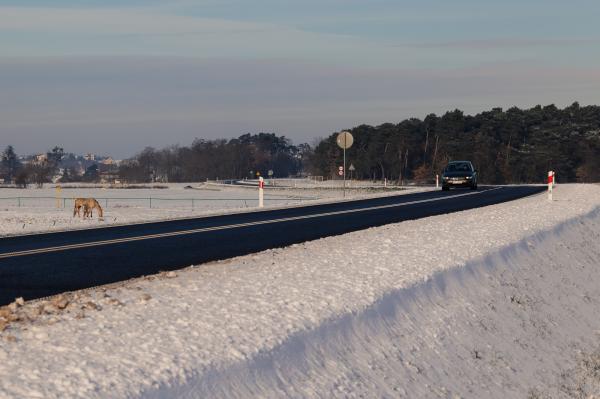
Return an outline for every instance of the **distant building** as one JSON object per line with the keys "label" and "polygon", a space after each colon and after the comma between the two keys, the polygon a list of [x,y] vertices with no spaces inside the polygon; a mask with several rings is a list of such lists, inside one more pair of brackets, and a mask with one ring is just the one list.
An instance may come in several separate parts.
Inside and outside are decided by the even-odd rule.
{"label": "distant building", "polygon": [[56,183],[60,182],[64,175],[65,171],[65,169],[63,168],[59,168],[57,172],[51,179],[52,183]]}
{"label": "distant building", "polygon": [[100,161],[101,164],[108,165],[116,165],[117,162],[110,157],[109,157]]}
{"label": "distant building", "polygon": [[102,183],[109,183],[113,184],[117,180],[119,179],[119,170],[116,163],[111,159],[111,162],[100,161],[98,164],[98,169],[100,181]]}
{"label": "distant building", "polygon": [[47,154],[43,153],[35,156],[34,163],[35,164],[41,164],[47,162],[48,159]]}
{"label": "distant building", "polygon": [[95,161],[96,157],[95,154],[91,153],[88,153],[84,155],[84,159],[87,161]]}

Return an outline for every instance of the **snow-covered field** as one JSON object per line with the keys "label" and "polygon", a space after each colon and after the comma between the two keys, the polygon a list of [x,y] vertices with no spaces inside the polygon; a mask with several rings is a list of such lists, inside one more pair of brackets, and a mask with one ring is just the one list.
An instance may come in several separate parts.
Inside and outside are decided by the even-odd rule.
{"label": "snow-covered field", "polygon": [[50,301],[15,304],[0,311],[11,323],[0,323],[0,398],[118,397],[185,398],[226,397],[342,397],[589,398],[600,396],[600,185],[558,185],[552,203],[542,194],[495,206],[394,224],[278,249],[60,297]]}
{"label": "snow-covered field", "polygon": [[[257,188],[212,184],[194,184],[195,189],[184,189],[189,184],[170,184],[162,189],[130,189],[78,187],[64,187],[59,194],[60,198],[56,200],[57,193],[55,187],[22,189],[0,188],[0,236],[56,230],[86,228],[98,226],[187,217],[228,212],[254,210],[258,205],[258,192]],[[265,207],[278,207],[341,199],[342,191],[321,188],[313,184],[304,188],[282,187],[265,189]],[[96,197],[104,210],[104,220],[99,220],[96,213],[94,219],[73,218],[73,197]],[[370,192],[366,182],[360,182],[360,188],[348,190],[347,198],[363,198],[367,196],[398,194],[396,190]],[[429,188],[412,188],[403,192],[412,192],[425,190]]]}

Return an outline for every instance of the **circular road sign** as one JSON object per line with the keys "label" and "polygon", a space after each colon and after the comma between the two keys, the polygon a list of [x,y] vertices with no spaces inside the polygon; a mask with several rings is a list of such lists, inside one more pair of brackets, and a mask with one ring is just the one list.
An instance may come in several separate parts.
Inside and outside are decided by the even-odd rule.
{"label": "circular road sign", "polygon": [[353,143],[353,137],[350,132],[343,131],[338,134],[336,141],[338,146],[342,148],[343,149],[347,149],[351,147]]}
{"label": "circular road sign", "polygon": [[268,176],[272,176],[274,174],[273,170],[268,170]]}
{"label": "circular road sign", "polygon": [[341,171],[338,171],[338,174],[341,176],[343,176],[344,172],[343,174],[343,170],[339,170]]}

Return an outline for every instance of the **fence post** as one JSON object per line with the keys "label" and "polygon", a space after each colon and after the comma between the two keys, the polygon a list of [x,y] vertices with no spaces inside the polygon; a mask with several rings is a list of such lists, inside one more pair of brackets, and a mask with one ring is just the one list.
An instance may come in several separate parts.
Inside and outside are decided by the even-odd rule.
{"label": "fence post", "polygon": [[152,208],[152,199],[150,196],[149,201],[149,206],[151,210]]}
{"label": "fence post", "polygon": [[56,207],[57,209],[60,208],[60,204],[61,194],[62,189],[61,189],[60,185],[57,185],[55,189],[56,195],[55,193],[56,203]]}
{"label": "fence post", "polygon": [[264,180],[262,176],[260,177],[259,178],[259,206],[260,208],[264,207]]}
{"label": "fence post", "polygon": [[551,201],[553,200],[553,177],[553,173],[554,172],[550,171],[548,173],[548,200]]}

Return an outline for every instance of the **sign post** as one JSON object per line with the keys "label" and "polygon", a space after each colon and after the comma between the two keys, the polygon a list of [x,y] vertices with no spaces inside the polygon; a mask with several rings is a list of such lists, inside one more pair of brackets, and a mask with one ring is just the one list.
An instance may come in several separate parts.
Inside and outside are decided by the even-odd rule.
{"label": "sign post", "polygon": [[259,207],[262,208],[264,207],[264,180],[262,176],[260,177],[259,178]]}
{"label": "sign post", "polygon": [[268,174],[270,181],[270,185],[275,186],[274,178],[273,177],[274,173],[272,169],[268,170]]}
{"label": "sign post", "polygon": [[346,150],[352,146],[353,142],[353,137],[350,132],[343,131],[338,134],[336,141],[339,147],[343,149],[343,169],[341,169],[343,176],[343,195],[345,198],[346,180],[346,153],[345,155]]}

